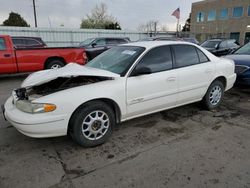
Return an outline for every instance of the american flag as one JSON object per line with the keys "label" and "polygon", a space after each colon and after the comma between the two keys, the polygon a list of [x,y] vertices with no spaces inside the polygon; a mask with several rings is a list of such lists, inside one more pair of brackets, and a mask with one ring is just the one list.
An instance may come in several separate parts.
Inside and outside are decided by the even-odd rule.
{"label": "american flag", "polygon": [[177,8],[172,14],[172,16],[174,16],[178,19],[180,19],[180,8]]}

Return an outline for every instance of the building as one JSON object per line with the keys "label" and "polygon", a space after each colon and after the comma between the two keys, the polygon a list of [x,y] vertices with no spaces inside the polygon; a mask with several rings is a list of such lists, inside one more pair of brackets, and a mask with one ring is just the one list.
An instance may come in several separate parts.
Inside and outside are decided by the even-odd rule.
{"label": "building", "polygon": [[191,33],[201,42],[207,39],[212,38],[230,38],[235,39],[242,45],[250,40],[250,0],[206,0],[198,2],[192,4],[191,21]]}

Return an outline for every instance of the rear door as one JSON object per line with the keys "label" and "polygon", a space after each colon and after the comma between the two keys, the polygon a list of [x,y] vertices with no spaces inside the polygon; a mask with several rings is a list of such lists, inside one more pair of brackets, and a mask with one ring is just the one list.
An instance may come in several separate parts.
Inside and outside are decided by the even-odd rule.
{"label": "rear door", "polygon": [[205,54],[199,49],[194,46],[190,45],[173,45],[172,47],[175,61],[174,66],[178,74],[179,82],[179,86],[177,104],[179,105],[196,101],[200,99],[204,96],[209,85],[212,81],[215,70],[215,64],[209,60]]}
{"label": "rear door", "polygon": [[134,69],[131,75],[133,75],[133,72],[142,68],[146,68],[151,70],[151,74],[140,75],[136,76],[131,76],[127,78],[127,113],[128,117],[134,117],[140,115],[149,113],[170,107],[176,106],[177,91],[178,83],[177,72],[171,68],[173,68],[171,51],[169,46],[161,46],[150,50],[151,51],[147,52]]}
{"label": "rear door", "polygon": [[0,37],[0,74],[3,73],[12,73],[17,72],[17,69],[15,59],[15,55],[13,49],[7,46],[7,42],[4,37]]}

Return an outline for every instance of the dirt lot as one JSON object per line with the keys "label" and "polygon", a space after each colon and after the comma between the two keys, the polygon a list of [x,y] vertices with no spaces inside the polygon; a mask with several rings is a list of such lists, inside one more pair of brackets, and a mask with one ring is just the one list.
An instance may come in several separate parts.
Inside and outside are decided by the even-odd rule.
{"label": "dirt lot", "polygon": [[[66,137],[47,139],[34,139],[24,136],[0,117],[0,187],[20,188],[59,187],[116,187],[189,187],[250,187],[250,89],[235,88],[226,94],[222,105],[215,111],[210,112],[201,109],[198,103],[136,119],[119,125],[111,138],[106,144],[93,148],[81,148]],[[18,87],[23,78],[17,77],[12,78],[0,78],[0,104],[4,103],[13,88]]]}

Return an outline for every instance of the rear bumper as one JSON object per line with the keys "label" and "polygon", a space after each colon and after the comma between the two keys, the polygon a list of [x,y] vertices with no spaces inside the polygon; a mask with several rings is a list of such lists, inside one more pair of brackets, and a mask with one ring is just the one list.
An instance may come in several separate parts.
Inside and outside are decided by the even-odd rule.
{"label": "rear bumper", "polygon": [[232,88],[235,83],[237,75],[235,74],[230,75],[232,76],[227,77],[227,85],[225,89],[225,91],[226,91]]}
{"label": "rear bumper", "polygon": [[40,114],[31,114],[23,112],[16,108],[12,103],[12,97],[10,97],[6,102],[4,106],[5,110],[4,115],[9,122],[19,131],[25,135],[36,138],[51,137],[62,136],[67,134],[68,121],[67,120],[66,115],[54,115],[48,113]]}

